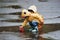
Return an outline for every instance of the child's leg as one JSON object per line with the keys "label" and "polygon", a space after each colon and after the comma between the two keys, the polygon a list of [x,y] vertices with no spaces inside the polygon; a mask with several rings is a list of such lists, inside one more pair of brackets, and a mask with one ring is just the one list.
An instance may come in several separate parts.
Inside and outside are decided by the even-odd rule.
{"label": "child's leg", "polygon": [[32,32],[38,32],[38,27],[36,26],[33,30],[32,28]]}
{"label": "child's leg", "polygon": [[37,22],[30,22],[31,29],[29,29],[31,32],[36,33],[38,32],[38,26],[37,28],[38,24]]}

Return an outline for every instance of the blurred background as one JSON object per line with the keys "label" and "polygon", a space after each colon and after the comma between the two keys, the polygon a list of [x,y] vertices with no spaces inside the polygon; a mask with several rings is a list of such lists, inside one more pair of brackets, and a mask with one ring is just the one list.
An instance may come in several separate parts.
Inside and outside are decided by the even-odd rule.
{"label": "blurred background", "polygon": [[[5,39],[5,37],[4,36],[7,34],[10,35],[12,31],[13,33],[14,34],[16,33],[19,32],[19,26],[21,25],[24,20],[25,20],[20,17],[21,11],[22,9],[28,9],[29,6],[31,6],[31,5],[36,5],[38,12],[40,14],[44,16],[43,34],[41,35],[43,37],[42,39],[38,39],[38,40],[48,40],[49,39],[50,40],[51,39],[51,40],[57,40],[57,39],[60,39],[60,36],[59,36],[60,35],[60,0],[0,0],[0,33],[2,33],[2,35],[0,34],[1,35],[0,38],[1,40],[4,40],[4,39],[6,40],[10,40],[11,39],[11,40],[17,40],[17,39],[12,39],[14,37],[10,38],[10,36],[8,36],[9,37],[8,39]],[[22,38],[22,40],[26,40]],[[47,38],[47,39],[43,39],[43,38]],[[17,38],[16,36],[15,38]],[[16,32],[14,33],[14,32]],[[14,35],[15,36],[15,35]],[[4,38],[3,37],[4,37]],[[9,38],[10,38],[10,39]],[[21,39],[21,38],[20,38]],[[18,39],[19,40],[19,39]],[[32,40],[32,39],[31,39]],[[35,39],[34,39],[35,40]],[[36,40],[37,40],[37,39]]]}

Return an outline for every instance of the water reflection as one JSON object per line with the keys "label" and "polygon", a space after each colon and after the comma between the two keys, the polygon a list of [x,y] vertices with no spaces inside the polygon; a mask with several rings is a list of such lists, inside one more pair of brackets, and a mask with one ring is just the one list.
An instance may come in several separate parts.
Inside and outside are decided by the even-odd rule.
{"label": "water reflection", "polygon": [[1,33],[0,34],[0,39],[3,40],[3,39],[6,40],[49,40],[51,39],[46,39],[40,36],[39,35],[41,34],[37,35],[33,34],[28,32],[24,33],[12,32],[3,32]]}
{"label": "water reflection", "polygon": [[20,36],[26,39],[27,40],[45,40],[45,39],[38,35],[41,35],[39,34],[33,34],[29,32],[24,32],[26,33],[20,33]]}

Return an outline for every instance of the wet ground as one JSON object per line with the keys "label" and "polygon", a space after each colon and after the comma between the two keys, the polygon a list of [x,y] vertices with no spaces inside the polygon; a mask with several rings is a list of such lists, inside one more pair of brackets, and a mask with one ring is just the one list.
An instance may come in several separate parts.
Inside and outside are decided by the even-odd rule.
{"label": "wet ground", "polygon": [[0,40],[47,40],[39,36],[34,37],[36,36],[31,34],[32,33],[26,33],[28,34],[24,33],[14,32],[0,32]]}
{"label": "wet ground", "polygon": [[[35,34],[29,33],[30,32],[20,33],[20,32],[0,32],[0,40],[58,40],[58,37],[60,39],[59,37],[60,37],[59,35],[60,35],[59,33],[60,33],[60,31],[56,31],[56,32],[50,32],[51,33],[41,34],[38,36],[38,35],[34,35]],[[57,34],[58,33],[58,34]],[[50,36],[49,35],[50,35]],[[49,38],[50,37],[50,38]]]}
{"label": "wet ground", "polygon": [[26,29],[26,32],[22,33],[20,33],[18,29],[20,28],[18,27],[13,26],[15,27],[9,27],[5,28],[7,27],[1,28],[0,29],[0,40],[60,40],[60,25],[59,27],[60,24],[55,24],[53,25],[44,25],[43,29],[40,33],[42,34],[37,35],[39,34],[35,35],[30,32],[29,33]]}

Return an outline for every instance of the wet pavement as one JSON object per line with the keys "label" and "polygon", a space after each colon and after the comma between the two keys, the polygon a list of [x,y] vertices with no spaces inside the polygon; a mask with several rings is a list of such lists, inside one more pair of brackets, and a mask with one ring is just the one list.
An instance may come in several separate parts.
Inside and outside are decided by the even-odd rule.
{"label": "wet pavement", "polygon": [[44,40],[44,38],[36,36],[35,38],[35,35],[33,35],[30,33],[31,34],[27,33],[28,34],[24,33],[14,32],[0,32],[0,40]]}
{"label": "wet pavement", "polygon": [[59,27],[60,24],[56,25],[56,24],[53,25],[47,25],[42,28],[44,29],[39,32],[42,33],[38,35],[37,33],[37,35],[33,34],[32,33],[27,31],[27,29],[24,33],[20,33],[18,29],[20,28],[16,27],[13,27],[9,28],[11,27],[7,28],[6,27],[2,29],[1,27],[0,30],[1,31],[0,34],[0,40],[60,40],[60,25]]}
{"label": "wet pavement", "polygon": [[58,30],[56,31],[50,32],[40,35],[41,36],[44,38],[50,39],[59,40],[60,40],[60,30]]}
{"label": "wet pavement", "polygon": [[[0,32],[0,40],[58,40],[58,39],[53,39],[54,35],[56,36],[57,35],[57,37],[56,38],[60,37],[58,35],[60,34],[57,35],[57,33],[59,33],[60,31],[50,32],[50,33],[42,34],[38,36],[38,35],[34,35],[34,34],[27,32],[26,33],[20,33],[20,32]],[[52,38],[49,38],[49,37],[52,37]],[[50,36],[47,36],[50,35]],[[55,33],[55,34],[54,33]],[[54,34],[54,35],[53,35]],[[53,36],[52,35],[53,35]]]}
{"label": "wet pavement", "polygon": [[21,40],[19,39],[24,40],[20,37],[18,37],[18,35],[14,33],[10,32],[2,32],[4,33],[0,33],[0,40]]}

